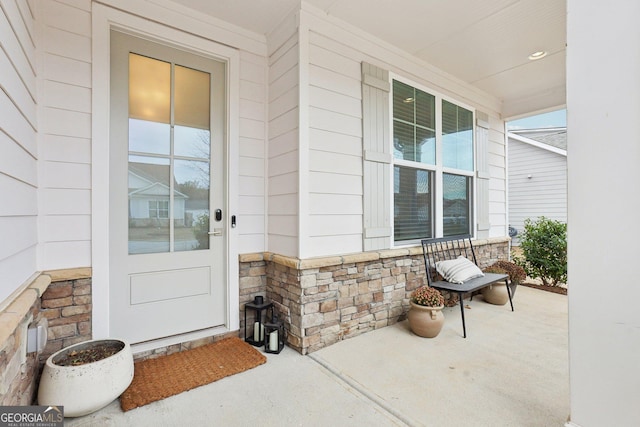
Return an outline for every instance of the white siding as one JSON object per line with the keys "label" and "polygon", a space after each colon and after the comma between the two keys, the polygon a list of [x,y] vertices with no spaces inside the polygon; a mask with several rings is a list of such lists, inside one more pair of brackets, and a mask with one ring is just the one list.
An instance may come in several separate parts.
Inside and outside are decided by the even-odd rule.
{"label": "white siding", "polygon": [[39,148],[42,157],[39,167],[41,196],[40,205],[40,240],[42,247],[41,269],[52,269],[84,267],[91,265],[90,248],[91,235],[90,214],[91,167],[90,163],[91,107],[91,2],[87,1],[77,1],[72,4],[56,1],[38,2],[37,12],[44,38],[42,57],[42,71]]}
{"label": "white siding", "polygon": [[269,124],[268,141],[268,250],[285,255],[298,256],[299,220],[299,113],[299,47],[297,29],[294,22],[289,21],[294,17],[289,17],[279,32],[271,36],[271,46],[269,50],[268,95],[268,116]]}
{"label": "white siding", "polygon": [[4,300],[23,284],[37,269],[37,145],[36,134],[37,130],[36,73],[34,21],[32,11],[26,2],[0,1],[0,68],[2,75],[0,82],[0,174],[0,186],[3,202],[0,207],[0,302]]}
{"label": "white siding", "polygon": [[266,176],[265,157],[266,128],[265,124],[267,107],[266,92],[267,62],[265,57],[244,51],[240,51],[240,95],[239,176],[239,210],[238,214],[239,234],[239,253],[259,252],[266,250],[265,239],[266,216],[265,207],[265,182]]}
{"label": "white siding", "polygon": [[490,173],[489,190],[489,210],[490,224],[489,237],[502,237],[507,235],[507,213],[506,198],[507,194],[506,141],[506,137],[504,131],[504,122],[493,115],[489,117],[490,126],[489,135],[489,169]]}
{"label": "white siding", "polygon": [[[509,224],[520,232],[524,229],[524,221],[528,218],[535,219],[542,216],[563,222],[567,222],[567,161],[566,156],[539,148],[529,144],[510,139],[508,148],[509,154],[508,164],[509,176]],[[518,244],[517,236],[514,240],[514,244]]]}
{"label": "white siding", "polygon": [[[496,100],[479,94],[473,89],[446,77],[443,73],[434,73],[433,69],[381,45],[359,36],[357,31],[351,32],[345,30],[346,24],[336,25],[329,19],[306,12],[303,7],[301,19],[308,31],[308,35],[300,35],[299,40],[308,40],[308,104],[300,107],[308,112],[309,122],[309,187],[307,234],[299,238],[308,240],[304,247],[309,249],[301,256],[320,256],[362,251],[363,213],[363,171],[361,61],[365,61],[411,79],[418,83],[487,112],[490,126],[488,138],[489,152],[488,158],[490,178],[489,193],[489,237],[505,236],[507,224],[506,193],[506,166],[504,124],[497,113],[499,106]],[[270,145],[278,143],[270,138]],[[392,191],[381,187],[378,191]]]}
{"label": "white siding", "polygon": [[[491,126],[489,134],[490,208],[490,236],[504,236],[506,224],[506,197],[503,123],[498,117],[499,102],[421,62],[327,18],[304,9],[288,16],[268,38],[266,47],[257,35],[250,36],[223,23],[204,23],[192,31],[219,42],[238,47],[240,53],[238,162],[238,214],[239,253],[267,250],[287,255],[308,257],[363,251],[363,171],[361,61],[369,62],[487,112]],[[38,235],[25,231],[27,241],[5,244],[0,272],[20,282],[36,270],[91,266],[91,92],[91,0],[31,2],[2,0],[0,66],[3,71],[0,95],[0,149],[7,154],[0,159],[0,180],[3,196],[8,195],[13,203],[0,207],[0,230],[7,230],[8,217],[32,218],[19,224],[41,230]],[[178,28],[195,22],[189,14],[166,10],[158,15],[158,22],[170,21]],[[111,1],[114,6],[142,16],[146,2]],[[38,68],[35,59],[34,26],[30,4],[38,17]]]}
{"label": "white siding", "polygon": [[[79,0],[74,2],[56,1],[37,2],[44,43],[42,54],[41,117],[41,131],[38,148],[42,159],[39,169],[41,178],[40,220],[42,251],[41,269],[75,268],[91,265],[90,252],[91,230],[85,225],[91,221],[91,139],[91,1]],[[239,252],[257,252],[265,250],[266,214],[265,188],[266,170],[265,162],[267,103],[266,91],[267,75],[267,58],[259,53],[260,49],[257,44],[242,38],[241,45],[249,50],[240,50],[239,116],[238,212],[231,212],[238,215]],[[219,27],[220,34],[226,41],[237,40],[237,34]],[[16,133],[27,134],[29,129],[13,120]],[[24,81],[32,81],[35,91],[35,78],[27,76]],[[27,146],[35,152],[35,139]],[[16,166],[17,154],[11,161]],[[63,245],[66,252],[58,253]],[[21,168],[24,174],[29,169]]]}

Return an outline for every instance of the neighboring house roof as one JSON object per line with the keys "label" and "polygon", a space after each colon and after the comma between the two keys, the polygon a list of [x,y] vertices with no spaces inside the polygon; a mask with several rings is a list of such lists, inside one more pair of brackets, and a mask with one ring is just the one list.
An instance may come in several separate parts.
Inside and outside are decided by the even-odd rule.
{"label": "neighboring house roof", "polygon": [[508,137],[512,139],[538,147],[559,154],[566,156],[567,154],[567,135],[566,128],[550,128],[536,129],[512,130],[508,132]]}
{"label": "neighboring house roof", "polygon": [[162,165],[145,163],[129,162],[129,172],[151,183],[159,182],[160,183],[168,183],[168,178],[169,165]]}
{"label": "neighboring house roof", "polygon": [[[129,173],[138,177],[142,180],[148,182],[148,185],[134,188],[129,188],[129,196],[169,196],[169,186],[164,183],[167,178],[168,165],[160,165],[130,162],[129,165]],[[188,196],[174,189],[174,196],[181,198],[188,199]]]}
{"label": "neighboring house roof", "polygon": [[[151,196],[164,196],[168,197],[169,193],[169,187],[161,183],[156,182],[146,187],[140,188],[134,190],[129,192],[129,197],[138,196],[148,197]],[[174,189],[174,197],[187,199],[188,196]]]}

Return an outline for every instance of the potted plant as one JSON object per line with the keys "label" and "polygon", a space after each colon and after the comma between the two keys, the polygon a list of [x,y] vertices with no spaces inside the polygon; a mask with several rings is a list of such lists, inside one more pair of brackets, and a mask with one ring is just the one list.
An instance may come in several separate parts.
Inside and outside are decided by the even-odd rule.
{"label": "potted plant", "polygon": [[[507,291],[506,284],[503,280],[502,282],[496,282],[482,289],[481,291],[484,301],[496,305],[504,305],[509,300],[509,296]],[[488,267],[483,270],[486,273],[507,274],[506,270],[495,265],[493,265]]]}
{"label": "potted plant", "polygon": [[418,336],[430,338],[437,336],[442,328],[444,321],[444,316],[442,312],[444,305],[444,298],[439,290],[426,286],[418,287],[411,295],[410,302],[411,307],[408,314],[408,318],[410,329]]}
{"label": "potted plant", "polygon": [[496,267],[502,269],[504,273],[509,275],[509,284],[511,291],[512,299],[514,296],[518,285],[526,279],[527,275],[524,268],[512,261],[501,260],[491,265],[491,267]]}
{"label": "potted plant", "polygon": [[69,346],[51,355],[46,361],[41,377],[38,392],[38,405],[55,406],[64,406],[65,417],[76,417],[88,414],[105,406],[118,397],[131,383],[134,373],[134,366],[133,357],[130,345],[125,341],[113,339],[103,339],[86,341]]}

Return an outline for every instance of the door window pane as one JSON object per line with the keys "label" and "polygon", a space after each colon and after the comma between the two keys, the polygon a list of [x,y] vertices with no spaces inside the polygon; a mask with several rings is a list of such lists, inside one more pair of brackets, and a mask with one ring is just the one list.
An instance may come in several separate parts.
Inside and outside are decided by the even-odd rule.
{"label": "door window pane", "polygon": [[210,134],[209,130],[195,128],[175,125],[174,130],[174,150],[176,156],[180,156],[204,159],[208,159],[210,152]]}
{"label": "door window pane", "polygon": [[169,202],[170,198],[170,165],[168,159],[152,157],[129,156],[128,171],[128,187],[129,235],[128,240],[129,254],[168,252],[170,248]]}
{"label": "door window pane", "polygon": [[170,125],[167,123],[162,123],[144,120],[129,118],[129,151],[138,153],[170,155]]}
{"label": "door window pane", "polygon": [[129,254],[209,249],[210,142],[211,88],[211,74],[132,53],[129,57]]}
{"label": "door window pane", "polygon": [[446,167],[471,171],[473,170],[473,139],[472,124],[473,126],[472,112],[445,100],[442,100],[442,130],[443,152],[443,165]]}
{"label": "door window pane", "polygon": [[175,237],[174,250],[179,251],[209,249],[209,198],[210,188],[209,161],[198,161],[176,160],[174,169],[175,173],[176,192],[174,194],[174,232]]}
{"label": "door window pane", "polygon": [[210,74],[208,73],[177,65],[175,67],[175,90],[174,94],[175,98],[175,124],[181,126],[189,127],[208,130],[210,126]]}
{"label": "door window pane", "polygon": [[429,238],[433,236],[432,227],[432,172],[413,168],[394,166],[394,238],[396,242],[400,241],[415,240],[423,238]]}
{"label": "door window pane", "polygon": [[175,148],[175,155],[209,159],[210,148],[210,74],[184,67],[175,66]]}
{"label": "door window pane", "polygon": [[171,64],[166,62],[132,53],[129,53],[129,117],[137,119],[163,123],[170,123],[171,93]]}
{"label": "door window pane", "polygon": [[470,234],[471,194],[471,177],[449,174],[444,173],[443,176],[443,236],[463,235]]}

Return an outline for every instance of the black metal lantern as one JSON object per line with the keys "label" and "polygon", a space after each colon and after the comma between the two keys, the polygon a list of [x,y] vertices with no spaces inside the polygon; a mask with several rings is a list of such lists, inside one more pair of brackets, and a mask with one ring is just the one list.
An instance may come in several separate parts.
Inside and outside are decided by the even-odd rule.
{"label": "black metal lantern", "polygon": [[[263,296],[256,296],[253,302],[245,304],[244,323],[245,341],[255,346],[262,346],[265,338],[265,323],[267,311],[269,309],[273,310],[273,304],[269,302],[265,302]],[[250,326],[247,321],[247,312],[249,311],[255,312],[253,317],[254,321]]]}
{"label": "black metal lantern", "polygon": [[284,347],[285,335],[284,326],[283,322],[279,320],[276,314],[272,312],[272,318],[264,326],[264,344],[265,352],[277,354],[281,352]]}

